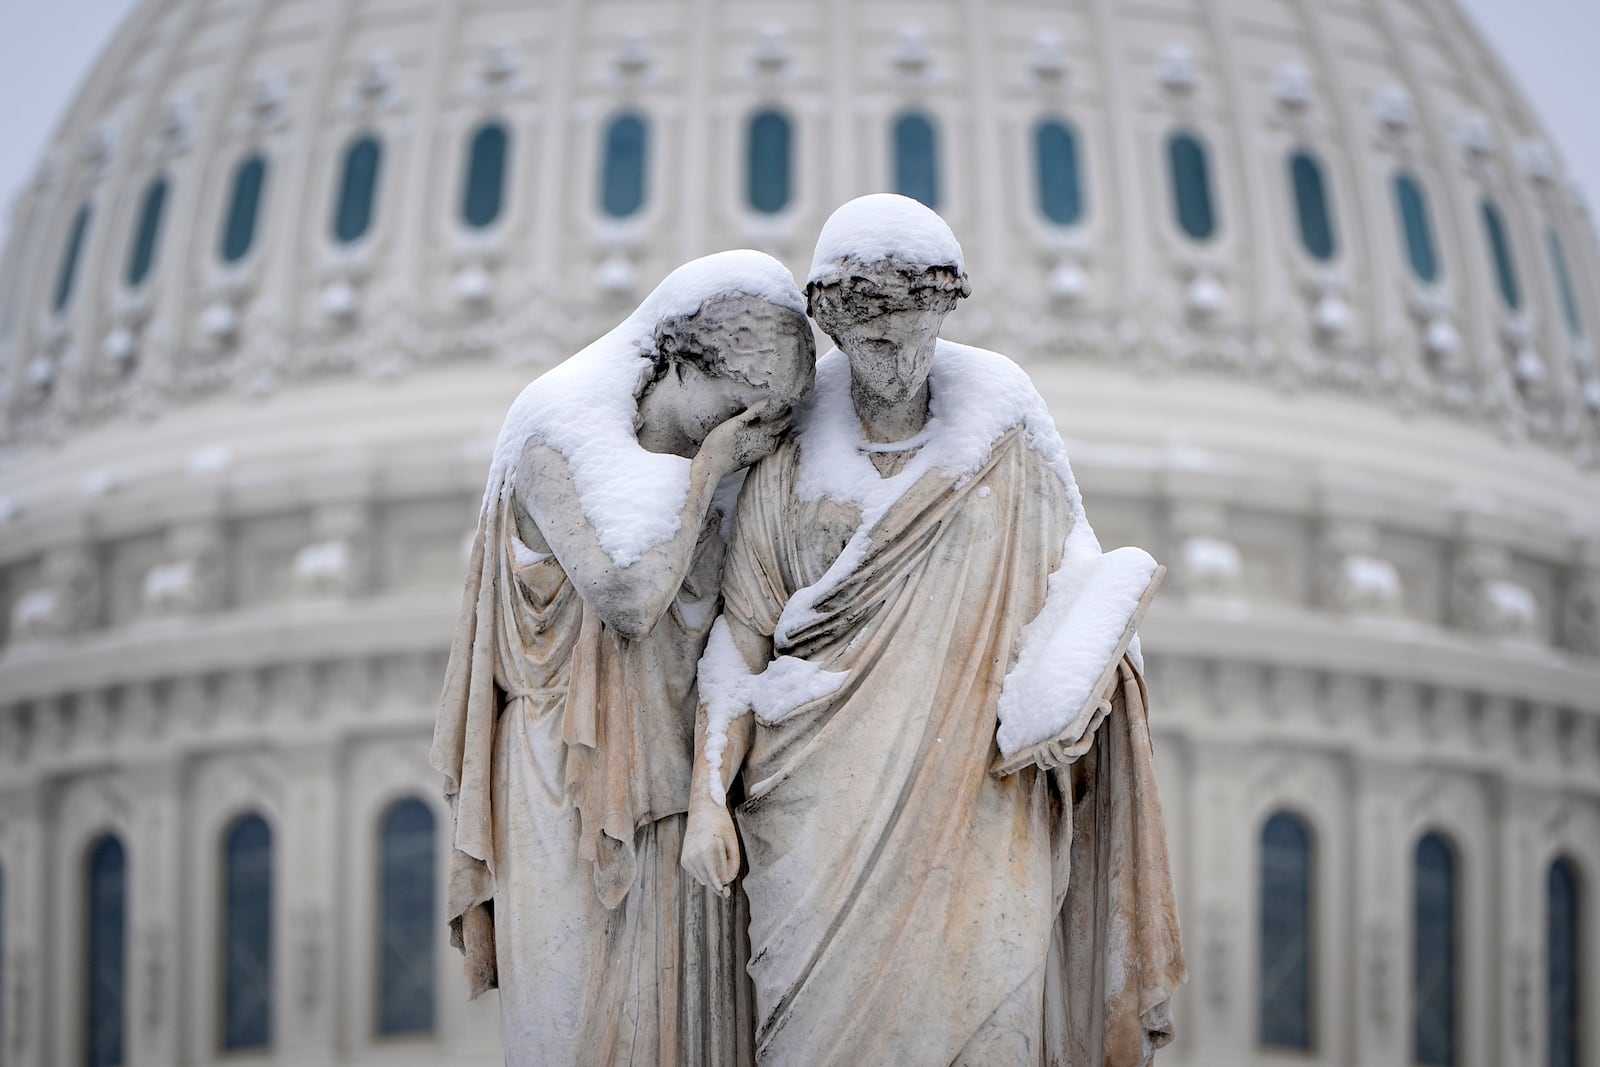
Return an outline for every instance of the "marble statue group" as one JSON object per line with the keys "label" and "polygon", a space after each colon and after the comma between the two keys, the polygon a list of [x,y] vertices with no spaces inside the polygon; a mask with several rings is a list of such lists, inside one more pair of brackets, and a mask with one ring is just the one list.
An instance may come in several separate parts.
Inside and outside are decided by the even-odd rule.
{"label": "marble statue group", "polygon": [[[528,386],[512,407],[495,446],[432,747],[455,816],[447,910],[472,995],[497,987],[508,1064],[1139,1066],[1172,1038],[1171,998],[1186,977],[1155,778],[1136,625],[1162,571],[1139,549],[1100,551],[1051,416],[1024,372],[1005,357],[940,339],[942,320],[970,290],[960,246],[946,224],[917,201],[882,193],[846,203],[824,225],[804,291],[778,261],[754,251],[720,253],[680,266],[618,327]],[[811,321],[838,346],[817,359]]]}

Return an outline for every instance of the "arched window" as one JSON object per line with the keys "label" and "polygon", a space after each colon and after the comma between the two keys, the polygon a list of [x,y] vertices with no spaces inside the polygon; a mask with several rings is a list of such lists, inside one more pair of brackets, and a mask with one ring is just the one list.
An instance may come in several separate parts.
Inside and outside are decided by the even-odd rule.
{"label": "arched window", "polygon": [[938,207],[937,144],[937,132],[931,120],[923,114],[913,112],[902,115],[894,122],[892,135],[894,190],[902,194],[911,197],[934,209]]}
{"label": "arched window", "polygon": [[58,272],[52,303],[53,310],[59,312],[65,309],[71,297],[74,285],[76,268],[91,216],[91,210],[88,204],[83,204],[78,210],[71,225]]}
{"label": "arched window", "polygon": [[1556,280],[1564,317],[1570,333],[1574,338],[1582,336],[1582,323],[1578,309],[1575,290],[1564,253],[1558,237],[1553,229],[1546,231],[1546,242]]}
{"label": "arched window", "polygon": [[504,124],[499,122],[487,122],[479,127],[469,142],[466,173],[461,208],[462,221],[474,228],[488,227],[501,213],[508,156],[509,134]]}
{"label": "arched window", "polygon": [[1082,197],[1076,139],[1072,129],[1061,121],[1052,119],[1040,122],[1035,129],[1035,150],[1039,208],[1046,219],[1055,224],[1065,226],[1077,222],[1082,214]]}
{"label": "arched window", "polygon": [[1294,196],[1301,241],[1308,253],[1318,260],[1328,260],[1333,256],[1336,245],[1331,211],[1322,168],[1317,159],[1306,151],[1297,151],[1290,156],[1289,169]]}
{"label": "arched window", "polygon": [[164,177],[157,177],[147,186],[142,202],[134,233],[134,238],[126,266],[125,279],[128,287],[136,287],[146,278],[154,262],[163,210],[168,190],[168,183]]}
{"label": "arched window", "polygon": [[1262,830],[1260,883],[1261,901],[1260,955],[1260,1041],[1265,1045],[1308,1050],[1313,1048],[1312,1019],[1312,901],[1313,855],[1311,834],[1303,821],[1294,815],[1280,812],[1269,817]]}
{"label": "arched window", "polygon": [[108,1067],[124,1063],[125,981],[127,864],[123,844],[114,835],[101,838],[90,852],[88,864],[87,909],[88,942],[86,1016],[87,1029],[86,1060],[88,1067]]}
{"label": "arched window", "polygon": [[382,145],[375,136],[365,135],[352,142],[345,152],[334,220],[334,234],[340,243],[350,243],[360,238],[368,231],[373,216],[382,159]]}
{"label": "arched window", "polygon": [[1580,921],[1579,879],[1574,865],[1568,859],[1558,859],[1549,869],[1547,880],[1547,909],[1548,983],[1547,988],[1549,1067],[1578,1067],[1580,1051],[1579,955]]}
{"label": "arched window", "polygon": [[747,189],[748,203],[753,210],[767,214],[779,212],[788,205],[791,195],[792,123],[783,113],[773,110],[765,110],[753,115],[748,126]]}
{"label": "arched window", "polygon": [[224,262],[232,263],[240,260],[248,253],[254,242],[259,208],[267,174],[267,162],[261,154],[254,154],[241,162],[235,169],[223,226],[220,253]]}
{"label": "arched window", "polygon": [[1454,1067],[1456,1060],[1457,978],[1457,940],[1456,919],[1458,911],[1454,853],[1450,844],[1441,835],[1429,833],[1418,842],[1414,858],[1414,915],[1412,976],[1413,1058],[1418,1064]]}
{"label": "arched window", "polygon": [[644,203],[647,176],[648,128],[644,118],[634,113],[625,113],[614,117],[606,129],[602,170],[601,202],[603,211],[613,217],[627,217],[638,211]]}
{"label": "arched window", "polygon": [[1491,200],[1482,201],[1481,210],[1485,234],[1494,267],[1499,288],[1505,304],[1512,310],[1519,309],[1521,301],[1520,286],[1503,218],[1497,206]]}
{"label": "arched window", "polygon": [[230,829],[224,843],[223,1021],[222,1046],[227,1050],[265,1047],[270,1044],[272,1023],[272,903],[273,859],[271,831],[264,819],[254,814],[241,817]]}
{"label": "arched window", "polygon": [[1399,172],[1393,178],[1393,190],[1405,243],[1408,261],[1415,276],[1424,283],[1433,283],[1439,275],[1439,266],[1425,194],[1418,181],[1409,173]]}
{"label": "arched window", "polygon": [[1191,133],[1177,133],[1168,140],[1168,157],[1175,215],[1181,229],[1194,240],[1208,240],[1215,231],[1215,215],[1210,184],[1208,156],[1204,145]]}
{"label": "arched window", "polygon": [[380,987],[378,1032],[389,1035],[431,1032],[434,1027],[435,993],[436,887],[435,819],[429,807],[418,799],[407,799],[394,804],[382,819],[380,847],[381,894],[380,913]]}

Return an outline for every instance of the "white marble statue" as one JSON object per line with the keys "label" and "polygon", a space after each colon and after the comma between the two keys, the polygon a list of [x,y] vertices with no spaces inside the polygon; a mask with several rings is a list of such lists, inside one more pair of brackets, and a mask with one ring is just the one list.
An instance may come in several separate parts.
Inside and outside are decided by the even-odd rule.
{"label": "white marble statue", "polygon": [[448,911],[473,995],[498,985],[507,1062],[514,1065],[720,1064],[749,1063],[748,997],[740,1014],[739,935],[732,908],[682,875],[678,857],[690,787],[697,661],[716,610],[726,519],[744,467],[773,448],[813,381],[814,346],[800,291],[784,266],[759,252],[729,252],[697,260],[676,270],[622,325],[528,386],[512,407],[498,441],[477,530],[431,753],[455,813]]}
{"label": "white marble statue", "polygon": [[[1170,1000],[1185,974],[1145,712],[1144,688],[1128,605],[1148,596],[1149,566],[1118,587],[1132,596],[1117,608],[1113,553],[1100,556],[1054,424],[1024,373],[1004,357],[938,339],[941,321],[968,289],[960,247],[944,222],[916,201],[880,193],[842,206],[823,228],[807,288],[810,311],[839,347],[817,362],[816,391],[782,444],[752,469],[739,498],[722,583],[724,605],[700,667],[702,707],[683,865],[708,886],[728,888],[745,860],[758,1064],[769,1065],[1141,1065],[1171,1038]],[[1111,679],[1105,698],[1051,700],[1083,679]]]}

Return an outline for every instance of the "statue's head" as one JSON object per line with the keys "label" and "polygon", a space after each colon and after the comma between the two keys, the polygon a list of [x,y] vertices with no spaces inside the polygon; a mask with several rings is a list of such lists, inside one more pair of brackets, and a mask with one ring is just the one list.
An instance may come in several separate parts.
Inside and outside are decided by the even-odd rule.
{"label": "statue's head", "polygon": [[648,438],[658,447],[690,456],[714,427],[753,406],[775,417],[805,399],[814,383],[815,347],[801,292],[789,270],[771,256],[749,249],[707,255],[677,267],[646,299],[623,326],[640,353],[651,360],[651,369],[639,398],[637,427],[642,441]]}
{"label": "statue's head", "polygon": [[958,300],[970,294],[961,248],[948,226],[935,212],[913,199],[895,194],[875,194],[854,199],[834,212],[820,233],[806,292],[808,311],[851,361],[852,376],[879,395],[892,400],[912,393],[926,381],[934,344],[943,321]]}

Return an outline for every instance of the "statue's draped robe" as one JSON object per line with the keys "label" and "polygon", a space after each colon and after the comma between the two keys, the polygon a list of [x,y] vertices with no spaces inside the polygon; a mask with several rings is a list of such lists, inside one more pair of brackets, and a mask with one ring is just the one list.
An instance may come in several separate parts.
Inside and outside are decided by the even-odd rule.
{"label": "statue's draped robe", "polygon": [[454,818],[448,909],[454,943],[463,949],[464,920],[474,908],[492,907],[494,961],[468,959],[471,995],[498,984],[508,1064],[748,1064],[748,999],[734,909],[681,874],[679,859],[692,762],[695,666],[710,628],[722,542],[713,512],[679,597],[648,636],[631,642],[618,636],[583,602],[554,556],[532,553],[520,540],[505,482],[489,487],[475,540],[434,739],[432,762],[445,775]]}
{"label": "statue's draped robe", "polygon": [[[991,776],[999,692],[1022,629],[1039,611],[1074,518],[1061,479],[1015,429],[995,441],[981,470],[959,484],[934,470],[914,482],[873,528],[865,558],[816,603],[816,615],[773,649],[850,675],[839,691],[756,729],[743,771],[748,797],[736,813],[749,866],[744,885],[751,911],[749,971],[756,984],[757,1061],[775,1065],[1069,1064],[1075,1067],[1143,1065],[1171,1037],[1169,999],[1185,976],[1140,677],[1125,661],[1113,712],[1100,724],[1089,752],[1064,771],[1025,770],[999,781]],[[802,434],[755,467],[741,495],[722,586],[729,620],[771,636],[790,596],[822,577],[860,520],[855,508],[796,492]]]}

